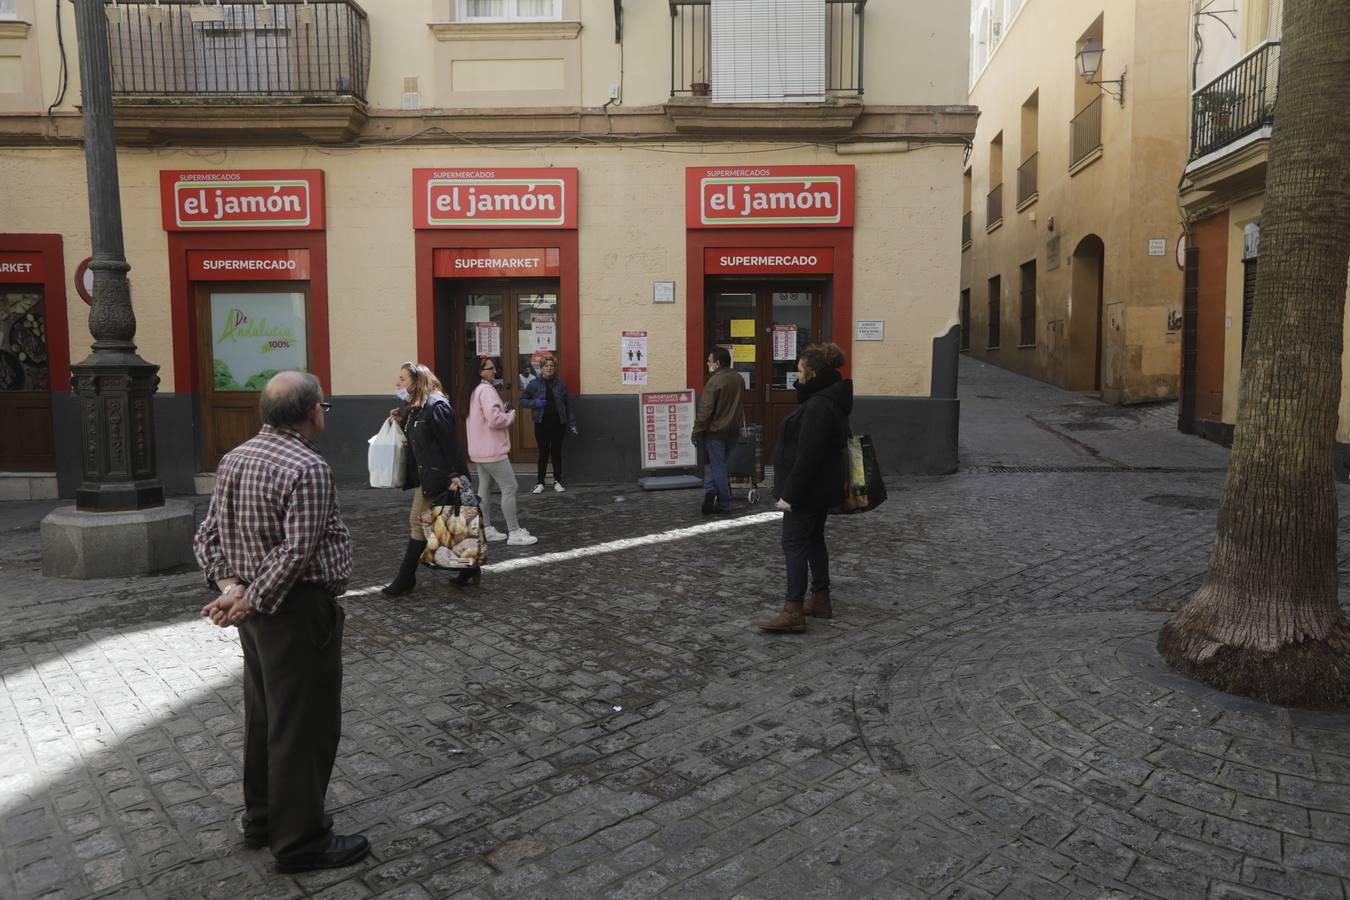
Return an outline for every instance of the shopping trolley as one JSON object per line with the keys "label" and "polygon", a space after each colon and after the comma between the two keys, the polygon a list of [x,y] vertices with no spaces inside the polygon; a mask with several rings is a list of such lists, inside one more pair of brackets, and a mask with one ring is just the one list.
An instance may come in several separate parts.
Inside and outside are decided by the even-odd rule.
{"label": "shopping trolley", "polygon": [[738,490],[745,490],[747,504],[754,504],[758,502],[760,484],[764,481],[763,442],[763,426],[753,424],[745,424],[741,429],[727,461],[727,468],[733,499]]}

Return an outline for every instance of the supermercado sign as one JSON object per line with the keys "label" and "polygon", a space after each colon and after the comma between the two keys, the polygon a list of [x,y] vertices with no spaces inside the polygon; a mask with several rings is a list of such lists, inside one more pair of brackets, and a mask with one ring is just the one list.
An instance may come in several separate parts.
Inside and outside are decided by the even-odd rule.
{"label": "supermercado sign", "polygon": [[188,251],[188,279],[195,281],[257,281],[280,280],[308,280],[310,276],[309,250],[304,249],[282,250],[261,250],[237,251]]}
{"label": "supermercado sign", "polygon": [[415,228],[536,228],[575,229],[577,225],[577,169],[571,168],[514,169],[469,168],[413,169],[413,212]]}
{"label": "supermercado sign", "polygon": [[311,230],[324,228],[323,171],[313,169],[299,170],[161,171],[161,184],[163,224],[166,231],[286,229],[293,230]]}
{"label": "supermercado sign", "polygon": [[690,168],[686,170],[687,227],[852,227],[854,218],[854,166],[791,166]]}
{"label": "supermercado sign", "polygon": [[834,271],[834,253],[832,248],[794,248],[779,249],[751,248],[706,248],[704,272],[708,274],[828,274]]}

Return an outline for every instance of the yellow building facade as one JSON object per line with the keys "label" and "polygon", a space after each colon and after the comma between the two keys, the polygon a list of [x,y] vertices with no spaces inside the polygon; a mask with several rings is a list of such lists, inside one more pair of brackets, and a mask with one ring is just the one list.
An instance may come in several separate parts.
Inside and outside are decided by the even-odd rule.
{"label": "yellow building facade", "polygon": [[1186,152],[1187,4],[1161,0],[1108,0],[1068,4],[1037,0],[977,0],[972,11],[970,102],[982,112],[965,173],[961,309],[963,350],[988,362],[1071,390],[1098,391],[1105,402],[1128,403],[1177,397],[1181,343],[1181,263],[1175,186]]}
{"label": "yellow building facade", "polygon": [[[569,0],[318,0],[308,3],[226,3],[207,13],[186,2],[108,4],[122,209],[140,354],[160,366],[156,445],[166,488],[181,492],[256,425],[256,385],[272,368],[308,367],[336,400],[324,448],[341,477],[363,477],[366,439],[379,428],[400,363],[418,358],[455,386],[477,354],[503,358],[508,400],[532,377],[539,354],[554,353],[579,406],[580,434],[567,451],[576,480],[632,478],[651,463],[638,415],[641,392],[700,389],[707,347],[730,345],[746,384],[748,413],[770,439],[791,406],[794,354],[811,339],[844,345],[858,396],[855,430],[873,432],[890,471],[949,472],[956,466],[956,293],[963,154],[977,117],[966,101],[968,19],[963,5],[774,0],[648,3]],[[79,479],[78,408],[69,391],[69,363],[88,354],[87,305],[80,297],[81,260],[90,255],[74,17],[67,5],[18,0],[0,26],[0,309],[7,329],[0,414],[22,416],[29,441],[1,438],[0,471],[26,472],[25,490],[71,492]],[[37,317],[45,340],[9,339]],[[512,440],[527,460],[534,441],[523,425]],[[622,354],[645,346],[640,364]]]}

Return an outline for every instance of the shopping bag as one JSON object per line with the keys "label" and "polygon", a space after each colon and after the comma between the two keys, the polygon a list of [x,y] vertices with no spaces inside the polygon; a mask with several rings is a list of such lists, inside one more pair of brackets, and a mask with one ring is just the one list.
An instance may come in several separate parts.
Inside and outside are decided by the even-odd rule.
{"label": "shopping bag", "polygon": [[387,419],[378,433],[369,439],[368,462],[370,486],[378,488],[400,488],[404,486],[406,462],[405,436],[400,426],[391,419]]}
{"label": "shopping bag", "polygon": [[844,498],[840,506],[832,511],[838,513],[858,513],[873,510],[888,498],[882,478],[873,443],[869,435],[848,437],[843,452],[846,472]]}
{"label": "shopping bag", "polygon": [[487,562],[488,548],[477,498],[469,487],[456,491],[451,491],[443,504],[432,506],[421,514],[420,521],[427,544],[421,558],[424,564],[438,568],[461,569],[479,567]]}

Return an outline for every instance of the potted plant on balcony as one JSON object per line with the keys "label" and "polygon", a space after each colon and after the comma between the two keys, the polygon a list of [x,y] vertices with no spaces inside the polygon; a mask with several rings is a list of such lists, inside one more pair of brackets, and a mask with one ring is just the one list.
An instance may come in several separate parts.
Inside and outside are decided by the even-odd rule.
{"label": "potted plant on balcony", "polygon": [[1232,112],[1238,101],[1238,95],[1236,91],[1230,90],[1214,90],[1200,95],[1197,99],[1198,110],[1208,116],[1215,130],[1221,132],[1229,127]]}

